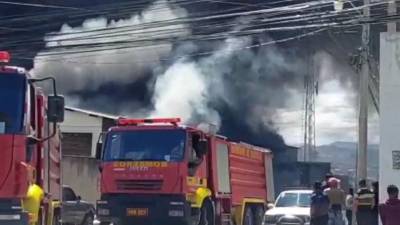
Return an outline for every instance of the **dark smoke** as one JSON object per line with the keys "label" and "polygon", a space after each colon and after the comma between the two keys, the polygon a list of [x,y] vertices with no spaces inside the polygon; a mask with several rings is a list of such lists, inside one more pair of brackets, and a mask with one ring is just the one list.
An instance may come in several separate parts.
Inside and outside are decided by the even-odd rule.
{"label": "dark smoke", "polygon": [[[98,109],[101,104],[101,111],[105,113],[116,114],[128,114],[132,112],[145,113],[146,112],[151,110],[151,99],[153,91],[148,85],[153,76],[149,75],[138,79],[133,82],[123,84],[111,82],[102,85],[98,88],[94,90],[85,90],[73,91],[66,93],[69,97],[77,101],[79,105],[83,105],[88,108],[100,110]],[[144,109],[144,111],[140,112],[140,109]]]}
{"label": "dark smoke", "polygon": [[[222,117],[221,124],[220,133],[228,137],[232,140],[239,141],[244,141],[250,143],[254,145],[267,147],[275,151],[286,150],[286,145],[284,139],[276,131],[271,129],[263,123],[259,123],[253,126],[251,126],[245,122],[248,114],[245,109],[237,111],[238,110],[233,109],[226,104],[219,104],[216,109],[221,113]],[[271,121],[271,126],[273,123]]]}
{"label": "dark smoke", "polygon": [[[331,57],[338,66],[336,73],[343,84],[356,84],[357,77],[349,75],[349,52],[360,44],[358,31],[354,34],[348,35],[333,33],[320,35],[293,42],[235,52],[223,52],[230,47],[226,40],[192,43],[173,43],[157,56],[150,57],[157,64],[145,65],[108,65],[106,72],[103,66],[79,65],[77,69],[70,63],[63,65],[55,63],[38,63],[34,66],[44,73],[50,71],[62,81],[63,91],[69,98],[71,104],[85,108],[117,114],[127,114],[135,116],[157,115],[158,106],[163,110],[167,108],[191,112],[187,121],[192,123],[211,122],[218,124],[220,128],[220,133],[236,140],[240,140],[278,150],[286,148],[282,137],[278,134],[274,119],[278,109],[290,108],[288,100],[295,92],[297,96],[302,94],[304,76],[309,73],[308,59],[314,55]],[[5,34],[7,38],[5,42],[0,42],[0,48],[5,48],[16,52],[18,57],[32,58],[45,47],[45,41],[39,41],[29,45],[17,46],[10,44],[13,40],[32,38],[43,40],[45,34],[58,31],[65,22],[70,20],[69,13],[62,13],[56,22],[43,27],[43,21],[20,21],[14,26],[28,28],[42,25],[33,32],[7,32],[0,29],[0,34]],[[178,5],[187,11],[188,16],[196,16],[200,12],[216,13],[223,11],[238,12],[252,8],[251,4],[260,4],[266,7],[276,7],[276,4],[260,0],[248,1],[238,0],[233,2],[247,4],[248,6],[207,2]],[[274,33],[244,38],[231,38],[239,47],[300,34],[302,32]],[[204,25],[218,25],[230,20],[241,22],[240,18],[229,18],[225,20],[209,21],[188,25],[188,32],[195,34],[206,34],[212,32],[212,26],[208,26],[207,30],[203,29]],[[111,0],[99,0],[94,3],[76,0],[66,2],[59,0],[54,1],[44,1],[50,4],[87,8],[97,4],[102,5],[116,2]],[[181,79],[185,74],[171,73],[180,71],[191,73],[191,78],[196,78],[192,83],[183,83],[188,89],[189,93],[179,86],[164,85],[167,79]],[[163,57],[193,54],[210,50],[217,51],[212,56],[188,57],[179,61],[160,62],[158,58]],[[39,9],[28,9],[24,7],[11,6],[6,9],[0,8],[0,15],[9,15],[37,13]],[[149,1],[141,8],[126,14],[110,13],[108,20],[128,19],[137,12],[144,13],[153,1]],[[67,24],[73,28],[80,27],[84,20],[97,17],[93,15],[77,17]],[[138,60],[136,51],[126,55],[121,55],[115,60],[127,63]],[[20,59],[14,62],[20,65],[31,67],[33,61]],[[57,10],[40,9],[44,14],[57,12]],[[225,31],[237,29],[233,26],[226,26]],[[170,97],[159,100],[165,93],[170,93]],[[164,100],[166,104],[156,104]],[[173,101],[182,100],[182,104]],[[143,55],[140,60],[148,57]],[[286,4],[284,0],[279,4]],[[334,42],[333,37],[339,39]]]}

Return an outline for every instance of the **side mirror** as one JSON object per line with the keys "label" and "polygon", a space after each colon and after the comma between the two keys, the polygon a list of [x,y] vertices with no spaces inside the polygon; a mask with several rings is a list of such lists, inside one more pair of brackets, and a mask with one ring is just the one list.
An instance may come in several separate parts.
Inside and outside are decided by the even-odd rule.
{"label": "side mirror", "polygon": [[59,95],[54,95],[56,96],[49,96],[48,99],[48,108],[47,113],[48,121],[54,123],[60,123],[64,121],[64,114],[65,102],[64,97]]}
{"label": "side mirror", "polygon": [[275,207],[276,206],[272,203],[268,203],[267,206],[267,210],[269,210]]}
{"label": "side mirror", "polygon": [[97,143],[96,148],[96,155],[95,156],[97,160],[100,160],[101,158],[102,147],[102,143]]}
{"label": "side mirror", "polygon": [[102,149],[104,141],[104,140],[106,136],[105,132],[101,132],[98,138],[98,140],[96,146],[96,154],[95,156],[97,160],[100,160],[101,159]]}
{"label": "side mirror", "polygon": [[81,196],[78,195],[77,197],[77,201],[81,201]]}
{"label": "side mirror", "polygon": [[202,139],[202,141],[201,139],[198,143],[197,149],[197,153],[201,156],[203,156],[207,154],[209,150],[208,145],[208,144],[207,140]]}

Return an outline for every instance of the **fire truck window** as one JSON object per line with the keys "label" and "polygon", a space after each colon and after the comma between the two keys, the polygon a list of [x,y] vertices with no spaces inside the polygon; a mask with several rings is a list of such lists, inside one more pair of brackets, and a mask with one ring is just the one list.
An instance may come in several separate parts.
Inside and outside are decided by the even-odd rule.
{"label": "fire truck window", "polygon": [[0,109],[0,133],[22,133],[23,123],[26,87],[26,81],[25,77],[17,74],[9,74],[11,75],[0,76],[0,102],[1,100]]}
{"label": "fire truck window", "polygon": [[192,145],[190,146],[189,159],[188,167],[190,176],[194,176],[197,169],[203,160],[201,156],[197,153],[197,147],[200,139],[200,135],[196,134],[193,134],[192,137]]}
{"label": "fire truck window", "polygon": [[29,85],[30,95],[30,105],[31,121],[30,119],[31,126],[35,131],[36,127],[36,99],[35,90],[32,84]]}
{"label": "fire truck window", "polygon": [[201,158],[197,152],[198,152],[198,145],[200,138],[200,136],[196,134],[195,134],[193,135],[192,136],[192,145],[190,149],[190,160],[191,162],[195,162],[199,160]]}
{"label": "fire truck window", "polygon": [[116,159],[121,158],[120,152],[121,146],[121,135],[116,134],[112,134],[111,136],[110,143],[111,148],[110,149],[111,158],[115,158]]}
{"label": "fire truck window", "polygon": [[108,161],[122,160],[143,161],[147,160],[154,161],[170,161],[175,162],[183,160],[186,138],[186,132],[182,130],[137,130],[139,131],[119,132],[114,132],[108,135],[105,145],[104,159]]}

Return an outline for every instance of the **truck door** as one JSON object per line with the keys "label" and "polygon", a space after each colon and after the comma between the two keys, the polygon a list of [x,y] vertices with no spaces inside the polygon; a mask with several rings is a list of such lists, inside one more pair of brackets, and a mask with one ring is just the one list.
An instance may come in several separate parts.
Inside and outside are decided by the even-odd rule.
{"label": "truck door", "polygon": [[188,157],[188,166],[189,176],[191,177],[195,177],[201,179],[201,180],[206,178],[207,176],[207,153],[204,153],[204,150],[201,150],[200,142],[202,142],[206,141],[208,146],[209,146],[209,141],[205,139],[202,139],[201,135],[198,133],[191,133],[190,136],[189,140]]}
{"label": "truck door", "polygon": [[230,179],[229,160],[229,155],[228,144],[225,142],[221,140],[217,140],[216,143],[216,167],[217,186],[216,190],[220,193],[231,193]]}

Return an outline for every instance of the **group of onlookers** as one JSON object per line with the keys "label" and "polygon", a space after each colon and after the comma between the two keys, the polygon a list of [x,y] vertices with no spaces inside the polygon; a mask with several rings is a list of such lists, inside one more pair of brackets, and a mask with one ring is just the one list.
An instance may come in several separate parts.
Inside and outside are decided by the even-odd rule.
{"label": "group of onlookers", "polygon": [[[347,194],[340,188],[340,180],[328,174],[323,182],[316,182],[314,185],[314,192],[311,198],[311,225],[345,225],[347,220],[347,225],[352,225],[354,220],[359,225],[378,225],[380,216],[383,225],[400,225],[400,201],[398,197],[399,193],[399,189],[394,185],[390,185],[387,187],[388,199],[385,203],[379,205],[379,190],[378,192],[379,185],[377,181],[372,184],[372,189],[369,189],[365,180],[361,180],[356,194],[354,194],[354,190],[350,188]],[[354,214],[356,218],[352,218]]]}

